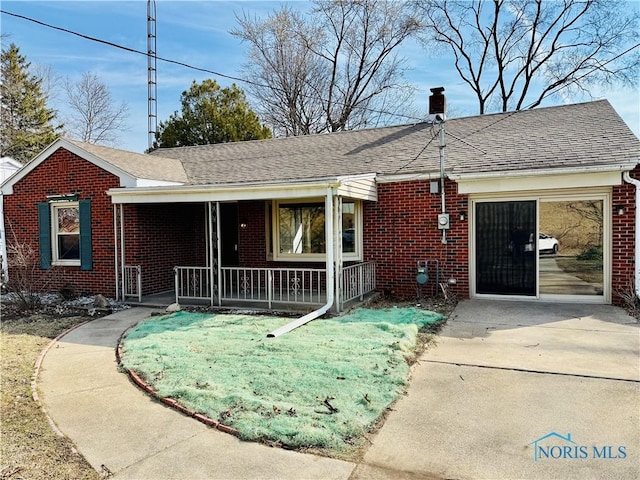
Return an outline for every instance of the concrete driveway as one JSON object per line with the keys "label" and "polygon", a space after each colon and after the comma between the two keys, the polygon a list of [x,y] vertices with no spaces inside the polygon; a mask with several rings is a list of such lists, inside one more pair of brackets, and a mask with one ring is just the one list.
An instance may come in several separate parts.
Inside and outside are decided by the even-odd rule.
{"label": "concrete driveway", "polygon": [[640,471],[640,325],[618,308],[600,305],[549,304],[521,302],[467,300],[460,303],[442,333],[437,346],[426,352],[415,369],[408,393],[396,405],[351,478],[397,478],[402,471],[405,478],[528,478],[637,478]]}

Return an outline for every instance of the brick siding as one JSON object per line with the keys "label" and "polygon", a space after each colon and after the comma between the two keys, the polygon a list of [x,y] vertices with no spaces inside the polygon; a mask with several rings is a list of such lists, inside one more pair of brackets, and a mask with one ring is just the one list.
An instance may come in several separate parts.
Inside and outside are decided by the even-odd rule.
{"label": "brick siding", "polygon": [[[457,185],[452,181],[445,181],[446,203],[451,227],[447,232],[447,244],[442,243],[442,231],[437,228],[437,218],[441,208],[441,196],[430,192],[430,181],[415,181],[378,184],[378,202],[363,202],[364,229],[363,236],[363,261],[374,261],[377,266],[378,291],[397,299],[414,299],[418,291],[416,280],[416,263],[431,260],[438,261],[440,283],[455,279],[455,284],[449,286],[460,298],[469,296],[469,220],[467,195],[457,195]],[[112,297],[115,291],[114,260],[113,206],[105,191],[120,186],[117,177],[61,148],[14,185],[14,194],[4,196],[5,223],[8,243],[18,242],[31,244],[38,252],[38,225],[37,204],[46,201],[48,195],[77,193],[80,200],[91,199],[93,266],[92,271],[83,271],[78,267],[54,266],[39,278],[37,288],[54,291],[69,283],[81,294],[104,294]],[[173,267],[177,265],[204,266],[206,261],[205,204],[174,204],[124,205],[126,264],[143,266],[143,293],[148,294],[173,289]],[[613,242],[612,260],[613,268],[613,304],[623,302],[617,292],[628,289],[634,273],[635,207],[635,186],[624,183],[613,188],[612,205],[624,207],[624,215],[614,214],[612,218]],[[238,222],[246,226],[239,229],[238,246],[240,265],[249,267],[324,268],[324,262],[268,262],[266,254],[267,244],[265,232],[266,212],[264,201],[240,201],[238,205]],[[436,289],[434,264],[430,264],[430,280],[423,288],[424,295],[432,295]],[[640,169],[636,168],[631,175],[640,179]],[[464,221],[459,217],[462,211],[465,215]]]}
{"label": "brick siding", "polygon": [[[634,248],[635,236],[635,227],[636,190],[634,185],[626,183],[613,187],[612,202],[613,211],[612,220],[612,303],[619,305],[624,304],[619,292],[628,291],[633,288],[633,283],[635,267],[635,252]],[[631,173],[632,177],[640,180],[640,167],[636,167]],[[617,206],[622,206],[625,214],[619,215],[617,211]]]}
{"label": "brick siding", "polygon": [[[445,182],[445,191],[447,211],[450,215],[450,228],[447,232],[447,244],[442,244],[442,231],[438,229],[437,218],[441,210],[441,194],[430,193],[430,181],[409,181],[396,183],[383,183],[378,185],[378,201],[364,203],[364,261],[376,261],[377,289],[392,298],[416,298],[418,291],[416,279],[417,262],[437,261],[440,282],[446,282],[451,278],[457,282],[450,287],[460,297],[468,297],[469,291],[468,268],[468,225],[467,196],[457,194],[457,185],[451,181]],[[437,289],[434,263],[429,264],[429,282],[421,288],[424,295],[432,295]],[[460,220],[460,212],[465,212],[465,220]]]}
{"label": "brick siding", "polygon": [[[38,254],[38,218],[37,203],[46,202],[48,195],[58,195],[77,193],[79,200],[91,200],[92,230],[92,246],[93,268],[89,271],[82,271],[79,266],[53,266],[48,270],[38,270],[43,274],[36,277],[33,287],[39,291],[57,291],[66,284],[71,285],[78,294],[92,294],[101,293],[112,298],[115,293],[113,223],[113,209],[110,199],[105,195],[105,191],[119,186],[119,178],[66,150],[61,148],[14,185],[13,194],[4,196],[4,209],[7,244],[30,244]],[[13,275],[9,268],[9,279]],[[39,268],[39,257],[36,262]]]}

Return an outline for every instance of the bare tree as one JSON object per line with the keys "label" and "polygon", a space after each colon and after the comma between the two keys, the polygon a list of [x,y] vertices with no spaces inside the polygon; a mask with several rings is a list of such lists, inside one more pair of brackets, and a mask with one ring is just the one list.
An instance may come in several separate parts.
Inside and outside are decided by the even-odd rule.
{"label": "bare tree", "polygon": [[380,0],[316,0],[314,8],[306,16],[285,6],[263,21],[248,16],[238,17],[239,28],[231,33],[250,44],[249,61],[245,66],[245,75],[251,80],[250,91],[260,104],[258,108],[262,118],[272,125],[277,135],[296,135],[340,131],[385,122],[399,113],[404,106],[410,87],[402,82],[404,70],[403,60],[396,55],[397,48],[420,27],[405,2]]}
{"label": "bare tree", "polygon": [[101,144],[113,144],[118,139],[118,134],[128,129],[127,123],[128,105],[124,102],[117,106],[113,102],[110,92],[95,74],[85,73],[78,82],[74,83],[67,79],[65,83],[65,89],[70,110],[69,117],[66,122],[69,134],[75,138],[88,143]]}
{"label": "bare tree", "polygon": [[639,22],[638,8],[630,2],[615,0],[418,0],[417,4],[424,24],[424,40],[438,42],[453,53],[457,72],[464,82],[470,86],[477,98],[480,114],[495,109],[503,111],[538,107],[544,99],[561,91],[566,98],[578,93],[589,94],[589,88],[595,84],[637,84],[640,59],[637,35]]}

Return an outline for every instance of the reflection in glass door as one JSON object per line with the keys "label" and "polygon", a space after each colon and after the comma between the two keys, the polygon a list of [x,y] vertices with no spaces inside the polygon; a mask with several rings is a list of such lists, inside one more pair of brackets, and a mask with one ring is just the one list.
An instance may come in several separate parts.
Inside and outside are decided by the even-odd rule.
{"label": "reflection in glass door", "polygon": [[539,268],[540,294],[602,296],[604,292],[603,287],[603,242],[604,238],[603,199],[593,200],[541,201],[539,205],[540,214],[539,223],[540,230],[538,243],[539,249]]}
{"label": "reflection in glass door", "polygon": [[537,296],[536,254],[537,246],[535,241],[536,227],[536,200],[526,201],[479,202],[475,204],[475,223],[476,227],[475,244],[476,278],[476,293],[481,294],[514,295]]}

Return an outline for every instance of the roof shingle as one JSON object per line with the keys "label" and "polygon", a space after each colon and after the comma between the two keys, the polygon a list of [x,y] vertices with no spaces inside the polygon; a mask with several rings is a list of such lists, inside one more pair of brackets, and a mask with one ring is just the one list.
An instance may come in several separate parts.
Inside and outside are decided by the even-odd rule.
{"label": "roof shingle", "polygon": [[[414,124],[316,135],[198,146],[161,149],[152,152],[153,157],[180,160],[190,184],[215,184],[299,180],[371,173],[383,175],[428,173],[439,171],[439,153],[438,126],[427,123]],[[537,170],[564,169],[640,163],[640,142],[606,100],[521,111],[450,119],[446,121],[445,170],[453,174],[467,174],[493,172],[497,175],[522,170]]]}

